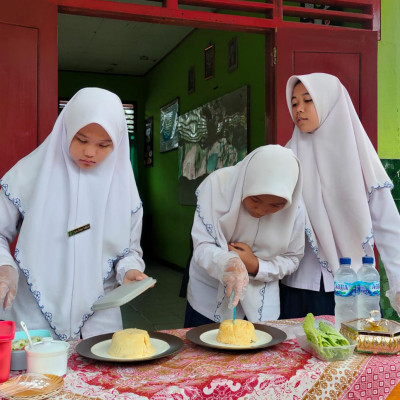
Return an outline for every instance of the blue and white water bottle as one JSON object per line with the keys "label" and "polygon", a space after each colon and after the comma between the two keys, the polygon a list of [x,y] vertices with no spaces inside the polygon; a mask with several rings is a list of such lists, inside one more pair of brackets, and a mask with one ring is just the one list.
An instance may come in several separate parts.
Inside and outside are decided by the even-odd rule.
{"label": "blue and white water bottle", "polygon": [[351,266],[351,258],[340,258],[340,266],[334,275],[335,310],[335,328],[340,331],[341,323],[343,322],[357,319],[357,275]]}
{"label": "blue and white water bottle", "polygon": [[362,267],[357,271],[358,289],[357,301],[358,313],[358,318],[370,318],[370,311],[376,310],[380,311],[380,276],[374,265],[374,261],[373,257],[362,257]]}

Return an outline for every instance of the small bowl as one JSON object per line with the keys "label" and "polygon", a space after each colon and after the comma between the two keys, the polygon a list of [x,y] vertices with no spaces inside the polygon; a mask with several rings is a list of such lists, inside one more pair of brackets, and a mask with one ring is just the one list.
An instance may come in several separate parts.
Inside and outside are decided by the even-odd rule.
{"label": "small bowl", "polygon": [[[24,349],[20,350],[12,350],[10,370],[26,370],[27,366],[26,359],[26,353]],[[29,333],[31,337],[39,336],[43,338],[46,337],[52,337],[50,331],[46,330],[30,330]],[[24,339],[28,339],[24,331],[17,331],[14,337],[13,342],[17,340]]]}
{"label": "small bowl", "polygon": [[44,337],[43,340],[25,348],[27,363],[27,373],[51,374],[59,376],[64,376],[67,372],[68,350],[70,346],[68,342],[57,340],[53,340],[52,338]]}
{"label": "small bowl", "polygon": [[353,355],[356,344],[351,344],[346,346],[328,347],[320,347],[308,341],[306,335],[296,332],[296,337],[298,341],[299,346],[304,350],[308,352],[318,359],[325,361],[341,361],[347,359]]}

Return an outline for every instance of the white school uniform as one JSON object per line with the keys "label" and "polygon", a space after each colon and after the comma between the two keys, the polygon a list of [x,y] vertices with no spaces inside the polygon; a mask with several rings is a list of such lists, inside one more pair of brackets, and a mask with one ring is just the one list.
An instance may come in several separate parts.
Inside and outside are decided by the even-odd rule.
{"label": "white school uniform", "polygon": [[295,126],[292,138],[287,145],[298,157],[302,165],[304,177],[303,196],[307,212],[306,227],[306,243],[305,254],[297,271],[282,280],[285,285],[295,288],[319,291],[322,274],[325,291],[331,293],[334,289],[333,275],[338,268],[339,257],[351,257],[353,268],[357,271],[361,265],[363,256],[374,256],[373,248],[376,243],[386,270],[391,288],[400,291],[400,217],[391,194],[392,184],[359,119],[346,89],[335,76],[321,73],[314,73],[309,75],[293,76],[288,80],[286,93],[289,110],[292,115],[291,98],[295,84],[299,80],[303,83],[312,99],[319,118],[319,127],[311,134],[303,133]]}
{"label": "white school uniform", "polygon": [[[302,180],[300,166],[292,152],[277,145],[259,147],[233,167],[223,168],[214,172],[205,179],[196,191],[197,205],[192,229],[193,253],[189,270],[190,274],[187,297],[192,308],[209,319],[219,322],[232,317],[232,310],[223,309],[224,299],[218,296],[218,292],[222,293],[220,280],[226,261],[233,257],[239,257],[237,253],[228,251],[228,242],[243,242],[249,245],[259,260],[259,270],[256,276],[250,276],[250,281],[237,307],[236,314],[237,318],[247,317],[252,322],[277,319],[280,313],[279,294],[279,279],[296,270],[304,251],[304,209],[301,204],[301,186]],[[261,194],[271,194],[288,199],[285,208],[275,213],[258,219],[251,216],[242,204],[244,198]]]}
{"label": "white school uniform", "polygon": [[[51,133],[39,147],[16,164],[0,181],[2,188],[0,195],[0,265],[12,265],[19,268],[19,286],[11,312],[0,314],[0,318],[12,319],[18,324],[23,319],[30,329],[51,329],[53,334],[64,341],[79,336],[88,337],[121,329],[122,322],[119,308],[95,312],[90,309],[93,303],[108,291],[122,283],[126,271],[130,269],[144,270],[140,240],[143,211],[129,159],[129,141],[122,104],[118,96],[106,90],[95,88],[86,88],[79,91],[69,102],[58,118]],[[69,156],[69,146],[76,132],[90,123],[97,123],[106,130],[113,142],[114,148],[102,163],[88,170],[80,169]],[[15,255],[15,263],[9,253],[8,243],[12,241],[19,232]],[[67,232],[89,223],[91,228],[71,237]]]}

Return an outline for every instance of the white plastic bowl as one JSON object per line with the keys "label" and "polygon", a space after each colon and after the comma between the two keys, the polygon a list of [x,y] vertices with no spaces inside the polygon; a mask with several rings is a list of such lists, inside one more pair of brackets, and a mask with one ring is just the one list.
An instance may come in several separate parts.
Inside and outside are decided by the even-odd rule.
{"label": "white plastic bowl", "polygon": [[27,346],[25,350],[27,358],[27,373],[34,373],[51,374],[59,376],[64,376],[67,372],[68,351],[70,344],[66,342],[52,339],[46,337],[40,342],[33,344],[33,347]]}

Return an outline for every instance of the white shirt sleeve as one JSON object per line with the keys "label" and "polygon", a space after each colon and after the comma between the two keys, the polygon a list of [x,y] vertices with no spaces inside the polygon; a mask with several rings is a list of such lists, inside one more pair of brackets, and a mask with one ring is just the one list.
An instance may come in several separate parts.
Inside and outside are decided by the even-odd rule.
{"label": "white shirt sleeve", "polygon": [[14,260],[10,252],[9,242],[11,244],[16,237],[18,233],[18,229],[19,223],[21,217],[19,212],[17,208],[13,204],[6,196],[2,190],[0,192],[0,265],[10,265],[17,269],[18,269],[17,265]]}
{"label": "white shirt sleeve", "polygon": [[225,264],[230,258],[239,258],[237,253],[226,250],[223,249],[216,244],[213,238],[206,230],[202,221],[196,211],[192,229],[193,251],[193,258],[195,263],[200,269],[204,270],[207,274],[215,279],[220,280],[221,276],[222,276]]}
{"label": "white shirt sleeve", "polygon": [[385,268],[389,283],[390,288],[395,291],[400,291],[400,216],[392,196],[391,191],[384,189],[374,191],[369,203],[376,245]]}
{"label": "white shirt sleeve", "polygon": [[257,275],[249,278],[265,282],[269,282],[279,280],[285,276],[291,274],[297,270],[304,253],[305,241],[305,237],[304,233],[305,229],[305,209],[303,203],[298,209],[289,246],[286,253],[278,256],[271,260],[263,260],[259,259],[259,269]]}
{"label": "white shirt sleeve", "polygon": [[129,253],[123,258],[117,262],[116,267],[116,279],[119,284],[122,284],[125,275],[127,271],[132,269],[136,269],[142,272],[145,270],[145,265],[142,256],[143,254],[140,243],[142,229],[143,209],[142,206],[137,212],[132,214],[131,219],[131,229],[130,244]]}

